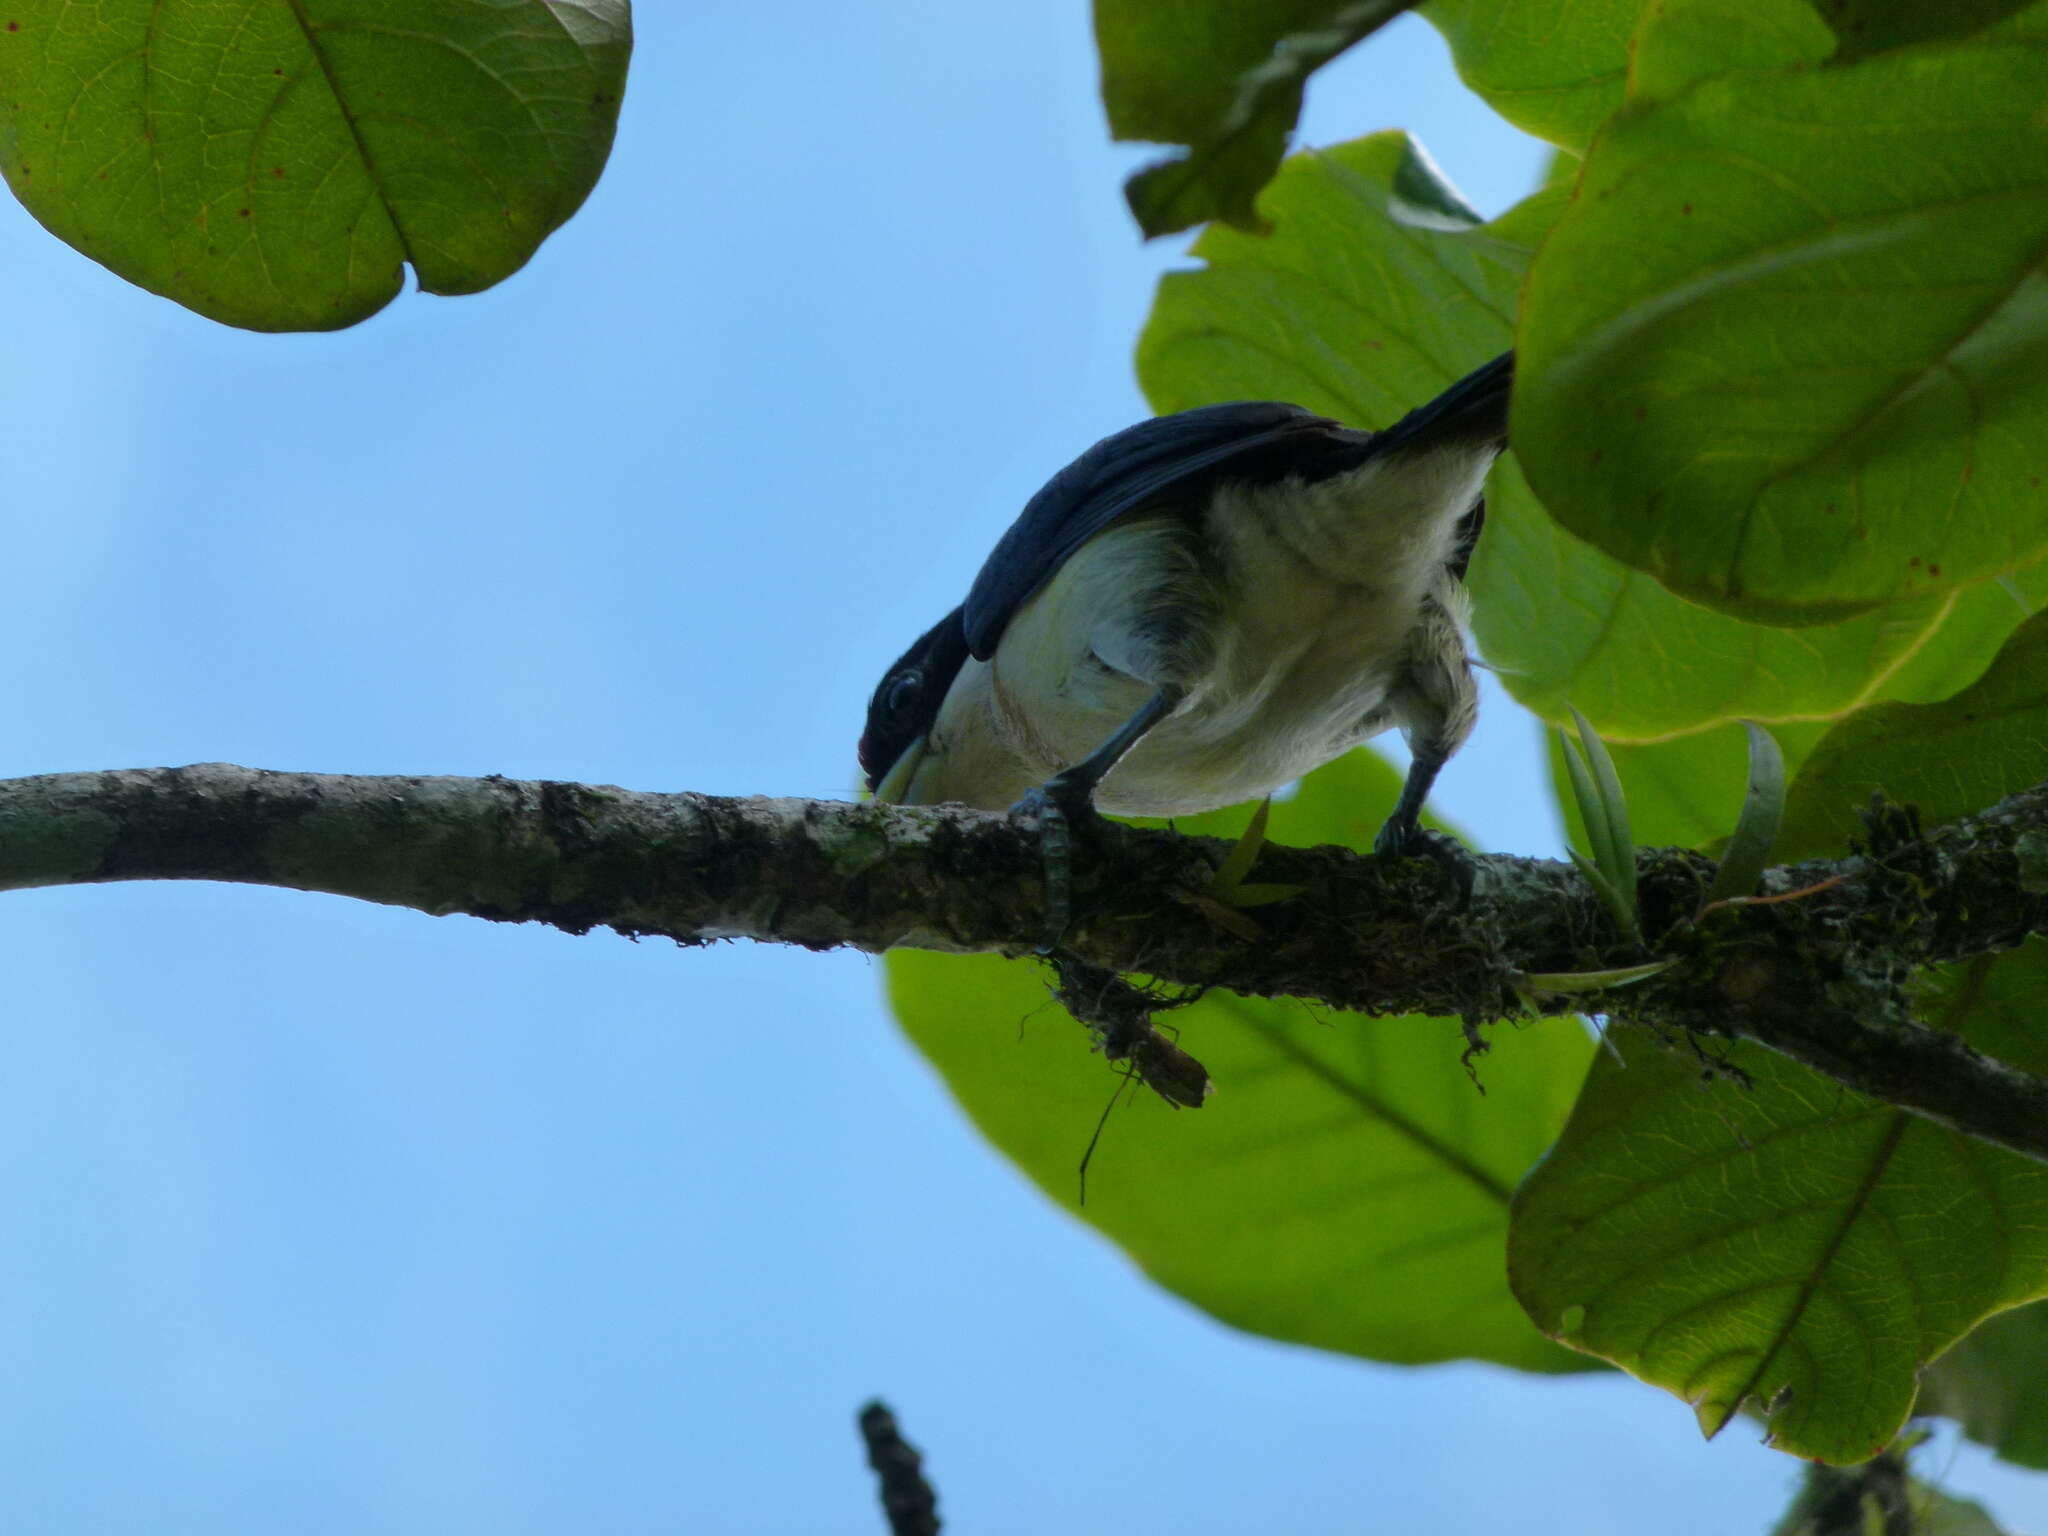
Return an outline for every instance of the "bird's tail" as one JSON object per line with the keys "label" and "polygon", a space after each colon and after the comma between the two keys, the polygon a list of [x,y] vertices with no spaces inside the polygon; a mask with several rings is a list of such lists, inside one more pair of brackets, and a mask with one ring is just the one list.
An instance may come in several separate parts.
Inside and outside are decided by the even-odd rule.
{"label": "bird's tail", "polygon": [[1514,355],[1512,350],[1487,363],[1373,437],[1372,446],[1376,453],[1407,447],[1461,444],[1506,445],[1509,401],[1513,379]]}

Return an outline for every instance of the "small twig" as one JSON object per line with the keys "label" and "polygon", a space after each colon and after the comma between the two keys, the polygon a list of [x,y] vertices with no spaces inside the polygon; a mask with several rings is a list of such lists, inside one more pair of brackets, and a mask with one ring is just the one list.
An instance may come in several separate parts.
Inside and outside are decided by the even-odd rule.
{"label": "small twig", "polygon": [[921,1471],[922,1454],[903,1438],[893,1412],[878,1399],[865,1404],[857,1419],[870,1463],[878,1478],[880,1499],[892,1536],[937,1536],[941,1529],[935,1492]]}
{"label": "small twig", "polygon": [[1699,909],[1696,919],[1723,908],[1763,906],[1802,899],[1842,885],[1848,877],[1839,875],[1794,890],[1767,896],[1741,896],[1725,898],[1708,903]]}

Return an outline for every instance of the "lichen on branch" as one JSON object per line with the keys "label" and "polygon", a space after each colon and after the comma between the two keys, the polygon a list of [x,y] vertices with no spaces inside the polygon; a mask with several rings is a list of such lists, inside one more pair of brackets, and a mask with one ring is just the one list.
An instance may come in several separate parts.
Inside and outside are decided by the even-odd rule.
{"label": "lichen on branch", "polygon": [[[1706,1035],[1744,1036],[1781,1051],[1848,1086],[2048,1162],[2048,1086],[1910,1018],[1903,983],[1915,968],[2006,949],[2048,929],[2048,783],[1930,833],[1880,813],[1868,847],[1842,860],[1769,870],[1763,892],[1794,899],[1723,904],[1701,914],[1712,866],[1685,850],[1640,850],[1641,919],[1649,953],[1624,939],[1578,873],[1554,861],[1482,854],[1469,895],[1431,861],[1376,858],[1333,847],[1263,849],[1258,878],[1302,888],[1301,896],[1258,909],[1262,938],[1253,944],[1185,898],[1210,878],[1229,845],[1099,821],[1081,829],[1067,957],[1093,968],[1261,996],[1292,995],[1366,1013],[1456,1016],[1472,1027],[1526,1012],[1524,976],[1625,968],[1655,956],[1671,966],[1597,1002],[1611,1016]],[[210,763],[184,768],[45,775],[0,782],[0,890],[138,879],[212,879],[319,891],[430,912],[703,943],[731,938],[876,952],[895,946],[1028,956],[1043,932],[1042,850],[1031,822],[958,808],[648,793],[552,781],[284,773]],[[1556,1013],[1595,1006],[1576,994],[1537,1004]]]}

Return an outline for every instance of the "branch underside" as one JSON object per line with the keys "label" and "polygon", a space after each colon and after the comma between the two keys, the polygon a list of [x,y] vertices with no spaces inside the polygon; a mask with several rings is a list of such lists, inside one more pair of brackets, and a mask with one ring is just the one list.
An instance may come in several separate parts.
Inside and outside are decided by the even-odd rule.
{"label": "branch underside", "polygon": [[[1658,957],[1676,963],[1626,990],[1542,1004],[1769,1045],[1850,1087],[2048,1162],[2048,1087],[1910,1019],[1903,984],[1914,968],[2009,948],[2048,928],[2048,783],[1923,836],[1900,815],[1873,817],[1870,849],[1844,860],[1770,870],[1763,891],[1796,899],[1723,905],[1700,916],[1713,865],[1688,851],[1646,850],[1639,855],[1644,952],[1628,946],[1578,873],[1554,861],[1483,855],[1469,902],[1431,861],[1369,857],[1336,847],[1262,849],[1258,879],[1304,887],[1303,896],[1259,909],[1257,943],[1217,922],[1198,898],[1229,845],[1104,822],[1076,826],[1074,915],[1061,950],[1086,966],[1260,996],[1292,995],[1366,1013],[1454,1016],[1476,1025],[1524,1013],[1517,982],[1530,974],[1599,971]],[[959,808],[646,793],[550,781],[296,774],[209,764],[183,768],[46,775],[0,782],[0,890],[139,879],[209,879],[313,890],[420,910],[701,943],[739,937],[804,946],[1028,954],[1044,925],[1043,865],[1035,824]]]}

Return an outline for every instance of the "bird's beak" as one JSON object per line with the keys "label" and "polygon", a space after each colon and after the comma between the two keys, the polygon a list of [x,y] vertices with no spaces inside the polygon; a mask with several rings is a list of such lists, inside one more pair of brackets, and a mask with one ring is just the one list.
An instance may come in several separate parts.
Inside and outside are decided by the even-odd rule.
{"label": "bird's beak", "polygon": [[927,736],[919,735],[901,754],[874,792],[874,799],[881,802],[903,804],[916,802],[911,797],[914,781],[926,755]]}

